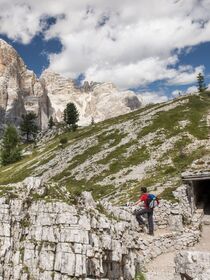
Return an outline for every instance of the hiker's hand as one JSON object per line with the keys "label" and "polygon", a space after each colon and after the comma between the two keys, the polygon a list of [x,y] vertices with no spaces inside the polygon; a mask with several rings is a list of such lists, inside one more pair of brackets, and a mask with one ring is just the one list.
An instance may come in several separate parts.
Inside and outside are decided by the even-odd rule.
{"label": "hiker's hand", "polygon": [[126,205],[127,207],[131,207],[135,204],[132,202],[127,202]]}
{"label": "hiker's hand", "polygon": [[133,205],[138,206],[142,206],[144,203],[142,201],[138,201]]}

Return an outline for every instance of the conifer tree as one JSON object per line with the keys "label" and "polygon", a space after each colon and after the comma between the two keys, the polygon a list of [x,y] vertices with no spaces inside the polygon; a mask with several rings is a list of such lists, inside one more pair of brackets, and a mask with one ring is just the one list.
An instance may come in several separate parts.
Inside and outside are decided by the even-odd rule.
{"label": "conifer tree", "polygon": [[94,125],[95,123],[94,117],[92,115],[91,120],[91,125]]}
{"label": "conifer tree", "polygon": [[207,88],[205,84],[204,75],[203,76],[200,72],[197,76],[197,86],[198,90],[200,93],[204,92]]}
{"label": "conifer tree", "polygon": [[72,128],[73,131],[75,131],[77,127],[77,123],[79,119],[79,114],[77,109],[75,105],[73,104],[75,103],[69,103],[66,105],[66,109],[64,111],[64,120],[67,125],[71,128]]}
{"label": "conifer tree", "polygon": [[1,159],[1,163],[2,165],[6,165],[17,161],[20,160],[21,156],[21,151],[19,147],[19,144],[20,142],[18,133],[15,127],[10,125],[6,128],[6,129],[4,133],[2,141],[0,157]]}
{"label": "conifer tree", "polygon": [[55,124],[53,120],[53,119],[52,115],[49,119],[48,126],[49,129],[52,129],[53,126],[55,126]]}
{"label": "conifer tree", "polygon": [[22,122],[20,126],[21,134],[26,137],[27,142],[30,142],[28,141],[32,140],[34,141],[36,136],[38,132],[38,126],[36,122],[37,117],[35,113],[31,112],[24,115],[22,115]]}

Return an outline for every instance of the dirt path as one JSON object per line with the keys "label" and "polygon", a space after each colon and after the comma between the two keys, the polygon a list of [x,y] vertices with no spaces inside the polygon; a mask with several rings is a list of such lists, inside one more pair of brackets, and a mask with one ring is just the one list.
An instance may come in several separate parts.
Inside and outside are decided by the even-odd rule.
{"label": "dirt path", "polygon": [[146,274],[145,272],[146,280],[171,280],[175,279],[173,277],[175,270],[174,263],[174,259],[175,253],[173,252],[169,253],[167,253],[162,255],[158,257],[154,260],[149,263],[146,268],[148,272]]}
{"label": "dirt path", "polygon": [[210,252],[210,225],[203,225],[202,230],[202,236],[200,242],[192,248],[192,251],[206,251]]}
{"label": "dirt path", "polygon": [[[146,274],[145,272],[146,280],[173,280],[174,278],[175,267],[174,262],[174,258],[176,254],[176,252],[170,252],[172,253],[167,253],[160,256],[156,258],[147,265],[146,268],[148,272]],[[202,230],[202,234],[200,242],[196,245],[193,247],[189,249],[192,251],[210,251],[210,225],[205,225],[204,223]]]}

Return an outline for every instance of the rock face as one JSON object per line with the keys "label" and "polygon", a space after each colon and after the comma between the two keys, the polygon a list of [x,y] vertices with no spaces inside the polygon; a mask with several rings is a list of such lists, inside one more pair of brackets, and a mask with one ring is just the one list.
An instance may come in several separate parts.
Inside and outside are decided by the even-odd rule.
{"label": "rock face", "polygon": [[189,279],[204,280],[210,279],[210,253],[206,252],[199,252],[195,251],[193,252],[182,252],[178,253],[175,259],[176,267],[176,271],[175,280]]}
{"label": "rock face", "polygon": [[[144,235],[135,218],[127,207],[97,206],[89,193],[84,192],[78,205],[70,205],[61,201],[47,201],[47,196],[44,195],[45,188],[39,178],[27,178],[24,182],[14,185],[10,185],[9,193],[0,198],[0,280],[10,280],[40,279],[47,280],[88,279],[133,280],[137,272],[147,262],[161,254],[173,250],[180,250],[195,244],[199,238],[198,226],[191,225],[180,230],[168,232],[155,237]],[[157,214],[155,224],[159,227],[159,222],[162,217]],[[165,213],[165,218],[170,219],[172,213]],[[173,211],[172,215],[179,215],[178,211]],[[175,205],[176,210],[179,205]],[[12,196],[11,189],[14,191]],[[159,211],[163,213],[164,209]]]}
{"label": "rock face", "polygon": [[34,111],[39,117],[39,123],[41,127],[45,127],[46,120],[48,119],[48,115],[46,103],[47,97],[43,87],[36,77],[34,73],[26,68],[23,61],[14,49],[4,41],[0,39],[0,100],[1,122],[10,122],[16,125],[20,124],[21,115],[26,113],[28,111]]}
{"label": "rock face", "polygon": [[119,92],[115,86],[111,83],[91,83],[85,82],[83,87],[81,88],[76,87],[74,81],[71,79],[66,79],[58,74],[48,71],[44,71],[40,79],[45,88],[45,92],[46,91],[49,98],[51,109],[51,113],[56,121],[62,121],[63,116],[63,112],[68,102],[73,102],[76,106],[80,114],[80,118],[79,125],[89,125],[92,121],[97,122],[113,117],[127,113],[131,111],[139,108],[141,104],[137,96],[133,92],[129,91]]}
{"label": "rock face", "polygon": [[53,116],[56,121],[61,121],[63,117],[63,111],[68,102],[74,102],[80,113],[80,125],[90,124],[91,120],[97,122],[112,117],[129,112],[140,107],[141,103],[135,94],[131,91],[125,92],[120,92],[111,84],[104,84],[90,83],[86,82],[82,88],[76,87],[73,80],[64,78],[58,74],[47,71],[43,73],[39,80],[35,74],[27,69],[22,59],[14,49],[4,41],[0,40],[0,123],[9,122],[18,125],[22,114],[31,111],[35,112],[38,116],[39,124],[43,129],[47,127],[49,117]]}

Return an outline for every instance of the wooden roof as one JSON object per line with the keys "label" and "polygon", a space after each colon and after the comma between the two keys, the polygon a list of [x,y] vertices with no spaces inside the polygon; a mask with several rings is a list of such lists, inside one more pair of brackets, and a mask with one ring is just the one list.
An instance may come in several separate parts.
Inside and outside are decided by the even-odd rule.
{"label": "wooden roof", "polygon": [[195,174],[197,173],[192,174],[194,173],[190,174],[182,174],[181,177],[183,181],[195,181],[206,180],[210,180],[210,172],[204,172],[206,173],[201,173]]}

